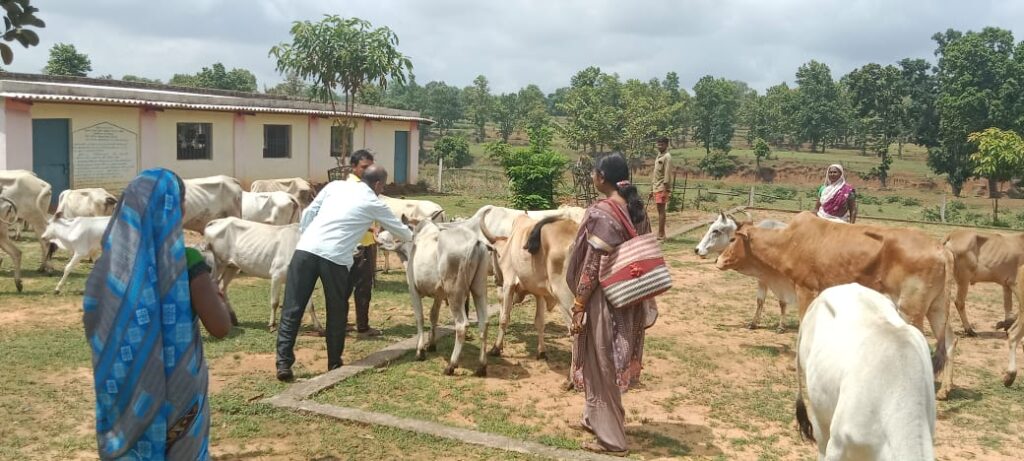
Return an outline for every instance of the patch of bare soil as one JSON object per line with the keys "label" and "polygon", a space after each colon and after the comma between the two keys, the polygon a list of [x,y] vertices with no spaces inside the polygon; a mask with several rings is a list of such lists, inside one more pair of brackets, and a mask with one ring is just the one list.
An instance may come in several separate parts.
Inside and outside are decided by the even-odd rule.
{"label": "patch of bare soil", "polygon": [[[242,377],[256,375],[264,377],[269,380],[275,379],[276,363],[276,356],[272,353],[234,353],[211,361],[208,366],[210,374],[209,387],[210,394],[216,394],[235,383]],[[295,368],[298,373],[300,367],[319,373],[327,369],[327,363],[326,354],[323,349],[303,348],[295,348],[296,363]]]}
{"label": "patch of bare soil", "polygon": [[0,329],[8,330],[38,327],[43,327],[48,329],[82,323],[82,316],[81,298],[76,296],[70,297],[66,300],[61,300],[49,303],[16,304],[0,304]]}

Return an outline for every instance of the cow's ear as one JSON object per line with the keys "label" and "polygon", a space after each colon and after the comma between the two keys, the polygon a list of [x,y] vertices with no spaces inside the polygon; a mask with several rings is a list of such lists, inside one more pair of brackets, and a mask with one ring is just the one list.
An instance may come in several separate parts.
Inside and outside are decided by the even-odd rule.
{"label": "cow's ear", "polygon": [[407,216],[404,214],[402,214],[401,217],[401,221],[403,224],[408,226],[409,225],[409,221]]}
{"label": "cow's ear", "polygon": [[720,211],[720,215],[719,219],[723,222],[727,222],[727,218],[723,211]]}
{"label": "cow's ear", "polygon": [[63,219],[63,213],[62,211],[58,211],[53,215],[53,219],[55,220],[59,220]]}

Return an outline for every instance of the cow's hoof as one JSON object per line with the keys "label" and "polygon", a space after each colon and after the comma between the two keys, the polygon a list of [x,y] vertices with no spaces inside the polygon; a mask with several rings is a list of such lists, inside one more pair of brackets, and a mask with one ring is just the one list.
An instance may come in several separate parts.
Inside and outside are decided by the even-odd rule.
{"label": "cow's hoof", "polygon": [[53,292],[54,295],[60,295],[60,291],[59,289],[55,289]]}
{"label": "cow's hoof", "polygon": [[936,396],[936,400],[943,401],[947,400],[948,398],[949,391],[941,388],[937,391]]}
{"label": "cow's hoof", "polygon": [[566,381],[561,386],[563,390],[568,391],[573,391],[575,388],[575,386],[571,379],[566,379]]}
{"label": "cow's hoof", "polygon": [[23,284],[21,280],[15,280],[15,285],[17,292],[21,293],[23,290]]}
{"label": "cow's hoof", "polygon": [[996,323],[995,325],[995,329],[1000,330],[1007,331],[1016,322],[1016,317],[1011,319],[1005,319]]}
{"label": "cow's hoof", "polygon": [[501,348],[497,346],[493,346],[488,352],[488,355],[496,357],[500,357],[502,353],[502,348]]}
{"label": "cow's hoof", "polygon": [[444,370],[444,375],[449,376],[455,375],[454,374],[455,370],[457,367],[455,364],[447,366]]}
{"label": "cow's hoof", "polygon": [[229,308],[229,313],[231,324],[236,327],[239,326],[239,322],[237,317],[234,311],[230,309]]}
{"label": "cow's hoof", "polygon": [[486,377],[487,375],[487,369],[486,365],[482,365],[475,370],[474,375],[478,377]]}
{"label": "cow's hoof", "polygon": [[418,350],[416,354],[416,360],[420,361],[424,361],[426,358],[426,352],[423,350]]}
{"label": "cow's hoof", "polygon": [[277,329],[275,324],[268,324],[267,327],[268,332],[273,332]]}
{"label": "cow's hoof", "polygon": [[546,360],[547,356],[545,351],[542,351],[538,353],[536,357],[537,360]]}
{"label": "cow's hoof", "polygon": [[1003,379],[1003,383],[1005,387],[1011,387],[1014,382],[1016,377],[1017,371],[1009,372],[1004,372]]}
{"label": "cow's hoof", "polygon": [[967,337],[977,337],[977,332],[972,328],[970,329],[965,329],[964,332],[964,336]]}
{"label": "cow's hoof", "polygon": [[437,347],[436,343],[432,344],[429,344],[426,348],[425,350],[428,352],[436,352],[437,348]]}
{"label": "cow's hoof", "polygon": [[746,328],[750,330],[754,330],[757,329],[757,325],[755,322],[751,322],[746,325]]}
{"label": "cow's hoof", "polygon": [[781,326],[777,328],[776,331],[778,334],[782,334],[786,333],[786,328]]}

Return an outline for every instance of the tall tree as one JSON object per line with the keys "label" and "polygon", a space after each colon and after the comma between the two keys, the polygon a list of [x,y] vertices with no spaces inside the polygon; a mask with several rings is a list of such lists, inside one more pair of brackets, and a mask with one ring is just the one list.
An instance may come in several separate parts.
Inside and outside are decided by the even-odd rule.
{"label": "tall tree", "polygon": [[86,77],[88,73],[92,71],[91,60],[86,54],[78,52],[74,45],[63,43],[57,43],[50,50],[49,60],[43,70],[44,73],[50,75],[60,75]]}
{"label": "tall tree", "polygon": [[[971,133],[968,137],[969,142],[976,144],[978,150],[972,156],[974,171],[978,176],[989,178],[997,185],[1001,181],[1005,181],[1024,173],[1024,141],[1015,131],[990,128],[983,131]],[[993,221],[998,221],[998,199],[1001,194],[998,189],[990,192],[990,196],[993,200]]]}
{"label": "tall tree", "polygon": [[[4,9],[5,29],[3,36],[3,42],[9,42],[16,41],[25,48],[39,45],[39,38],[37,33],[27,27],[45,28],[45,22],[35,16],[39,9],[31,5],[31,0],[0,0],[0,7]],[[0,43],[0,55],[4,64],[9,66],[13,61],[13,50],[5,43]]]}
{"label": "tall tree", "polygon": [[[1004,97],[1021,77],[1012,73],[1015,68],[1012,64],[1014,48],[1014,40],[1011,31],[989,27],[977,32],[961,33],[952,29],[932,36],[937,44],[938,68],[938,92],[936,107],[939,118],[938,138],[941,145],[929,150],[929,166],[938,173],[946,175],[955,195],[959,196],[964,182],[975,174],[971,156],[977,148],[967,141],[968,134],[990,128],[1012,128],[1017,120]],[[995,180],[990,178],[990,191],[995,192]]]}
{"label": "tall tree", "polygon": [[548,112],[548,103],[545,95],[536,84],[531,84],[519,90],[518,95],[518,103],[521,108],[524,123],[526,127],[531,128],[536,131],[539,126],[547,126],[549,117]]}
{"label": "tall tree", "polygon": [[666,135],[676,143],[680,144],[684,147],[691,123],[689,118],[688,103],[690,96],[685,90],[681,88],[680,81],[678,74],[674,72],[668,72],[661,83],[662,88],[667,91],[667,95],[670,106],[670,116],[669,129]]}
{"label": "tall tree", "polygon": [[901,79],[901,70],[895,66],[884,66],[874,63],[870,63],[852,71],[841,80],[848,93],[862,146],[870,150],[880,158],[880,164],[869,172],[868,176],[878,178],[883,188],[887,187],[888,172],[891,161],[889,147],[901,134],[905,119],[904,108],[904,100],[906,96]]}
{"label": "tall tree", "polygon": [[465,114],[476,129],[476,134],[477,142],[483,142],[486,134],[485,130],[487,121],[491,119],[493,107],[493,98],[490,92],[489,83],[487,79],[484,75],[478,75],[474,80],[472,86],[468,86],[461,92],[464,99]]}
{"label": "tall tree", "polygon": [[503,141],[507,143],[512,134],[521,126],[523,119],[523,108],[521,102],[521,96],[517,93],[505,93],[496,98],[496,103],[493,109],[493,119],[497,126],[498,131]]}
{"label": "tall tree", "polygon": [[670,92],[656,78],[646,83],[635,79],[630,79],[623,85],[622,94],[622,99],[624,106],[624,125],[621,144],[627,156],[633,165],[637,165],[642,158],[654,154],[653,145],[657,137],[670,135],[672,131],[673,109]]}
{"label": "tall tree", "polygon": [[693,134],[693,140],[700,143],[709,155],[713,148],[725,151],[730,150],[730,142],[734,134],[739,103],[736,88],[732,83],[722,78],[717,79],[708,75],[701,78],[694,86],[694,95],[692,100]]}
{"label": "tall tree", "polygon": [[448,85],[443,82],[432,81],[426,84],[424,88],[426,95],[425,109],[424,114],[428,117],[434,120],[439,131],[444,134],[454,126],[455,121],[463,118],[463,110],[461,93],[458,87]]}
{"label": "tall tree", "polygon": [[228,71],[223,64],[218,62],[209,67],[203,67],[201,71],[195,74],[174,74],[168,84],[180,86],[217,89],[246,92],[255,92],[257,88],[256,76],[246,69],[234,68]]}
{"label": "tall tree", "polygon": [[816,151],[820,145],[824,153],[825,146],[836,131],[839,111],[839,93],[828,66],[823,63],[813,60],[799,67],[796,76],[796,81],[798,85],[798,102],[797,125],[800,142],[810,142],[812,151]]}
{"label": "tall tree", "polygon": [[767,88],[764,98],[763,114],[764,134],[763,138],[771,144],[781,146],[787,143],[795,147],[797,136],[796,132],[797,94],[796,90],[792,89],[785,83]]}
{"label": "tall tree", "polygon": [[560,128],[563,135],[574,148],[596,152],[602,151],[607,147],[614,149],[622,148],[620,143],[624,122],[621,100],[621,84],[617,74],[605,74],[597,67],[588,67],[571,78],[571,85],[559,107],[568,117],[568,121]]}

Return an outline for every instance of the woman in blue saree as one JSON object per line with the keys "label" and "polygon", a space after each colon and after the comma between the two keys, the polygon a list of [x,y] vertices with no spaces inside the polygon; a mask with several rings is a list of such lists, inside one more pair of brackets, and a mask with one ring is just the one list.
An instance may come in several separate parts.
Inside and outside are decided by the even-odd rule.
{"label": "woman in blue saree", "polygon": [[86,337],[91,347],[96,397],[96,431],[100,458],[132,460],[209,460],[209,406],[207,396],[208,376],[197,319],[202,322],[211,335],[223,338],[231,328],[228,311],[209,274],[209,268],[196,250],[185,248],[182,229],[184,186],[180,178],[168,170],[158,168],[144,171],[125,189],[103,237],[103,252],[87,281],[83,305]]}

